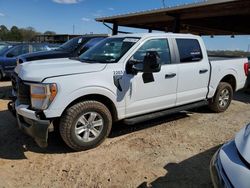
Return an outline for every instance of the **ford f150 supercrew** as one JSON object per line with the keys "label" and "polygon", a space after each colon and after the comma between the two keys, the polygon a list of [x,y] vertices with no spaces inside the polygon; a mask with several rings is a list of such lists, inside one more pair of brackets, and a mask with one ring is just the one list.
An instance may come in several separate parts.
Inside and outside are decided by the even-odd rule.
{"label": "ford f150 supercrew", "polygon": [[15,70],[13,82],[13,90],[16,97],[15,102],[8,106],[16,110],[17,121],[20,128],[33,137],[40,147],[47,147],[48,133],[52,131],[58,126],[60,134],[67,145],[76,151],[89,149],[98,146],[108,135],[114,122],[122,120],[128,124],[132,124],[179,111],[207,105],[215,112],[223,112],[229,107],[234,92],[244,87],[248,71],[247,59],[243,58],[233,59],[209,59],[201,37],[189,34],[153,33],[155,34],[133,34],[113,36],[105,39],[97,45],[84,53],[77,59],[61,59],[33,61],[18,65]]}

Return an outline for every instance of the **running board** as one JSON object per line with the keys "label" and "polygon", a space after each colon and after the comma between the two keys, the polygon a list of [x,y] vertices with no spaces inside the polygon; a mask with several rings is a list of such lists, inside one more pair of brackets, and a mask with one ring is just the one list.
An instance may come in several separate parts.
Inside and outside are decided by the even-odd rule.
{"label": "running board", "polygon": [[124,119],[124,123],[129,125],[133,125],[133,124],[142,122],[153,119],[168,115],[170,115],[178,112],[192,109],[208,105],[208,101],[206,100],[202,100],[204,101],[201,101],[189,104],[176,107],[161,111],[159,111],[143,115],[130,118]]}

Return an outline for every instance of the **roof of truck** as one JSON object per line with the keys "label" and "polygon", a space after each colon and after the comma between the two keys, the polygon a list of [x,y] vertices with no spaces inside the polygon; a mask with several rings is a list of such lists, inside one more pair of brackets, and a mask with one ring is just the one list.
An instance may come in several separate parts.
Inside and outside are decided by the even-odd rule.
{"label": "roof of truck", "polygon": [[194,37],[192,38],[196,37],[200,37],[199,36],[191,34],[186,34],[170,33],[136,33],[132,34],[121,34],[113,36],[111,37],[136,37],[140,38],[153,37],[160,37],[164,36],[169,37]]}

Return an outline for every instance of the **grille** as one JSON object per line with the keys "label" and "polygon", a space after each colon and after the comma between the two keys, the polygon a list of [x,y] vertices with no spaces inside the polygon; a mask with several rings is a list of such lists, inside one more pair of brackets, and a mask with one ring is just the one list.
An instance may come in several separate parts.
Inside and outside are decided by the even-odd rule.
{"label": "grille", "polygon": [[31,104],[30,97],[30,86],[26,84],[24,84],[24,83],[17,75],[13,75],[11,81],[12,79],[12,85],[13,89],[16,94],[17,98],[19,102],[19,104],[31,105],[29,104]]}

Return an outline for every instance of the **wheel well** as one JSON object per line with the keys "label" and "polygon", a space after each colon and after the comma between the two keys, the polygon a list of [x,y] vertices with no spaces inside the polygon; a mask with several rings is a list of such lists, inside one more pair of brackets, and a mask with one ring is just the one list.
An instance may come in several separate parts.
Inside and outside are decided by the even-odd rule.
{"label": "wheel well", "polygon": [[117,111],[115,106],[113,102],[108,97],[98,94],[89,94],[91,95],[87,95],[79,98],[75,100],[68,105],[66,109],[67,109],[72,106],[80,102],[88,100],[92,100],[97,101],[103,104],[110,110],[112,117],[113,121],[117,121],[118,119]]}
{"label": "wheel well", "polygon": [[234,76],[232,75],[228,75],[224,77],[220,82],[225,82],[231,85],[233,89],[233,91],[236,91],[236,80]]}

